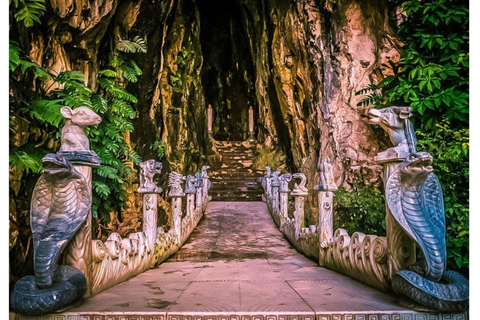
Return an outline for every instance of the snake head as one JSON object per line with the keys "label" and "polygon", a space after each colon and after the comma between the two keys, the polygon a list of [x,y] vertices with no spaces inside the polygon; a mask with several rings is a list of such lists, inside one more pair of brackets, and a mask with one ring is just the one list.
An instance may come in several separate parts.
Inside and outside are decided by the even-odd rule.
{"label": "snake head", "polygon": [[64,157],[60,155],[50,153],[45,156],[42,160],[43,166],[43,174],[48,178],[54,178],[58,179],[58,178],[62,179],[68,177],[72,179],[76,179],[81,178],[81,174],[73,168],[72,164]]}
{"label": "snake head", "polygon": [[417,153],[412,153],[408,155],[408,156],[403,163],[400,168],[401,171],[409,176],[415,177],[420,176],[425,176],[434,171],[432,165],[433,161],[433,157],[429,153],[425,152],[415,152]]}

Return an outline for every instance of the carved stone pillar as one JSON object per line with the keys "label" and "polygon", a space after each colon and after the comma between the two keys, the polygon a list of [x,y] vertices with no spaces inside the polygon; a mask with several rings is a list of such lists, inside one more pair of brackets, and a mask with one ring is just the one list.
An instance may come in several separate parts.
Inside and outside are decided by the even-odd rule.
{"label": "carved stone pillar", "polygon": [[[415,243],[402,228],[392,215],[387,203],[385,203],[386,211],[386,230],[388,253],[388,265],[390,278],[399,271],[406,269],[416,261],[416,253],[415,255],[416,248]],[[384,162],[384,171],[382,175],[382,179],[385,185],[392,173],[395,172],[398,167],[403,161],[405,159],[399,159],[388,162]]]}
{"label": "carved stone pillar", "polygon": [[325,266],[325,257],[326,251],[324,250],[333,240],[333,201],[334,193],[331,191],[335,191],[338,189],[334,181],[333,171],[333,167],[330,163],[330,161],[327,157],[319,166],[321,179],[319,185],[314,186],[314,190],[318,190],[318,196],[319,216],[318,220],[319,248],[319,266]]}
{"label": "carved stone pillar", "polygon": [[266,167],[267,172],[265,176],[264,177],[265,185],[264,187],[266,196],[267,204],[269,203],[271,196],[271,180],[272,176],[271,167],[266,166],[268,167]]}
{"label": "carved stone pillar", "polygon": [[[90,150],[89,139],[85,136],[84,129],[86,126],[99,124],[102,118],[86,107],[80,107],[73,110],[67,107],[62,107],[61,114],[67,119],[62,131],[60,152],[56,153],[68,160],[73,166],[86,180],[88,187],[88,196],[92,199],[92,167],[98,167],[101,161],[95,152]],[[84,274],[87,281],[87,290],[84,297],[89,298],[92,294],[92,277],[91,273],[92,261],[92,214],[90,208],[84,224],[78,230],[69,242],[63,253],[63,260],[65,264],[77,268]]]}
{"label": "carved stone pillar", "polygon": [[182,188],[181,183],[187,179],[184,176],[176,172],[169,173],[169,184],[170,190],[169,195],[172,200],[172,222],[171,229],[174,230],[175,238],[177,243],[180,243],[181,239],[181,230],[182,208],[182,199],[185,195]]}
{"label": "carved stone pillar", "polygon": [[299,236],[301,230],[304,226],[304,208],[305,198],[308,194],[308,191],[305,186],[306,182],[306,176],[302,173],[294,173],[293,177],[301,180],[300,184],[295,183],[294,187],[292,191],[291,195],[293,195],[295,199],[295,209],[294,213],[295,225],[295,239]]}
{"label": "carved stone pillar", "polygon": [[191,175],[187,177],[186,183],[185,194],[187,195],[186,208],[186,217],[190,219],[193,217],[195,209],[195,198],[196,190],[195,185],[196,179],[195,177]]}
{"label": "carved stone pillar", "polygon": [[279,193],[280,181],[278,175],[274,175],[273,178],[271,185],[272,189],[272,209],[275,214],[278,214],[279,210]]}
{"label": "carved stone pillar", "polygon": [[157,194],[161,193],[163,190],[154,183],[153,180],[154,175],[161,173],[162,163],[151,159],[140,163],[140,183],[137,192],[143,195],[143,220],[142,229],[146,235],[146,241],[149,249],[154,251],[157,230],[158,208],[157,204],[158,200]]}
{"label": "carved stone pillar", "polygon": [[202,211],[203,199],[203,181],[202,174],[199,172],[195,174],[196,181],[195,179],[196,198],[196,210],[198,210]]}
{"label": "carved stone pillar", "polygon": [[209,179],[208,178],[208,174],[207,170],[211,167],[209,166],[203,166],[201,171],[203,183],[203,197],[202,202],[203,200],[203,205],[207,206],[206,205],[211,199],[212,198],[208,196],[208,190],[210,189],[211,185],[211,183]]}
{"label": "carved stone pillar", "polygon": [[[92,264],[92,214],[90,209],[85,222],[79,229],[70,241],[63,254],[64,264],[77,268],[84,274],[87,281],[87,290],[84,297],[88,298],[92,296],[92,270],[91,272]],[[74,165],[73,167],[82,174],[82,175],[86,180],[89,187],[89,197],[92,197],[92,167],[87,165]],[[72,163],[75,163],[75,160],[66,158]]]}
{"label": "carved stone pillar", "polygon": [[288,187],[288,183],[292,180],[292,175],[289,173],[280,176],[279,179],[280,186],[279,193],[280,199],[279,199],[280,221],[280,230],[282,230],[282,228],[288,215],[288,195],[290,191]]}

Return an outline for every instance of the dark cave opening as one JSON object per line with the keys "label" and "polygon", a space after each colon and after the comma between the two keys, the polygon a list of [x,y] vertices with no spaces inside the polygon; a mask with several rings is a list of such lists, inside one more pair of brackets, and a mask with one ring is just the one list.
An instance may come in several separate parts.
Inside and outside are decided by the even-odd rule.
{"label": "dark cave opening", "polygon": [[251,105],[254,110],[254,119],[258,114],[258,106],[255,95],[255,84],[254,67],[247,32],[242,15],[242,9],[235,1],[213,0],[200,0],[198,4],[200,15],[200,40],[203,58],[203,64],[201,74],[202,83],[204,91],[206,108],[211,103],[213,111],[213,135],[216,140],[246,140],[248,136],[248,110]]}

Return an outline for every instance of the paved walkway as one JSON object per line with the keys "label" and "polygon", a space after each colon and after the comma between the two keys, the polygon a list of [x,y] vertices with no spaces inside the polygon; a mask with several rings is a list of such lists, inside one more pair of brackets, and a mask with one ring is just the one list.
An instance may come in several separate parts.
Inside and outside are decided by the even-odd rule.
{"label": "paved walkway", "polygon": [[350,319],[325,316],[339,314],[375,314],[377,319],[391,319],[378,316],[398,313],[406,315],[413,312],[398,307],[394,298],[344,276],[323,268],[296,252],[277,229],[263,202],[210,202],[206,215],[182,249],[157,269],[153,269],[101,293],[68,313],[89,315],[98,314],[103,319],[107,319],[107,314],[113,314],[133,315],[156,315],[147,319],[198,319],[194,315],[203,315],[205,319],[251,319],[256,320],[255,315],[288,315],[290,319],[316,319]]}

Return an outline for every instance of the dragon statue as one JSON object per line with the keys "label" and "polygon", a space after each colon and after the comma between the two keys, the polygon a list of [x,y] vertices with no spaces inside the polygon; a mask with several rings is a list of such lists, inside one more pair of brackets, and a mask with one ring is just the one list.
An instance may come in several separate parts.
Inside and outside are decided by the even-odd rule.
{"label": "dragon statue", "polygon": [[169,175],[168,185],[170,189],[169,195],[170,197],[179,196],[183,196],[185,195],[181,186],[182,182],[186,180],[186,177],[179,173],[175,172],[171,172]]}
{"label": "dragon statue", "polygon": [[66,118],[66,122],[62,130],[60,151],[55,154],[48,154],[42,159],[43,171],[35,187],[31,201],[30,214],[30,221],[33,238],[34,264],[34,276],[25,276],[16,283],[11,295],[10,304],[12,310],[23,314],[36,315],[53,312],[81,299],[87,291],[87,280],[83,272],[73,266],[58,265],[61,255],[78,231],[84,226],[91,209],[91,184],[80,171],[74,168],[72,164],[87,166],[99,166],[100,160],[95,152],[90,150],[89,142],[84,130],[87,126],[99,124],[102,118],[90,109],[84,106],[73,109],[63,106],[59,112]]}
{"label": "dragon statue", "polygon": [[385,185],[386,201],[391,214],[405,232],[416,244],[420,251],[416,260],[406,269],[400,270],[391,276],[393,290],[397,293],[425,306],[440,311],[463,311],[468,309],[469,301],[469,281],[457,272],[447,270],[446,229],[442,188],[433,171],[433,158],[428,152],[416,152],[416,141],[411,123],[408,119],[411,113],[411,108],[405,107],[390,107],[382,109],[369,109],[369,122],[373,124],[380,124],[388,133],[394,146],[379,154],[376,160],[382,162],[388,157],[403,160],[393,172],[387,177]]}
{"label": "dragon statue", "polygon": [[162,163],[151,159],[140,163],[141,172],[140,173],[140,182],[139,187],[137,191],[139,193],[161,193],[163,188],[158,187],[153,181],[154,176],[161,173],[162,167]]}
{"label": "dragon statue", "polygon": [[91,204],[89,189],[84,177],[63,157],[53,154],[48,154],[42,159],[43,165],[43,173],[35,187],[31,203],[31,224],[33,236],[34,262],[35,276],[25,276],[17,282],[11,295],[11,306],[14,311],[24,314],[35,315],[52,312],[61,308],[82,297],[86,290],[86,280],[84,274],[75,268],[67,266],[58,266],[58,261],[69,240],[76,232],[87,217]]}

